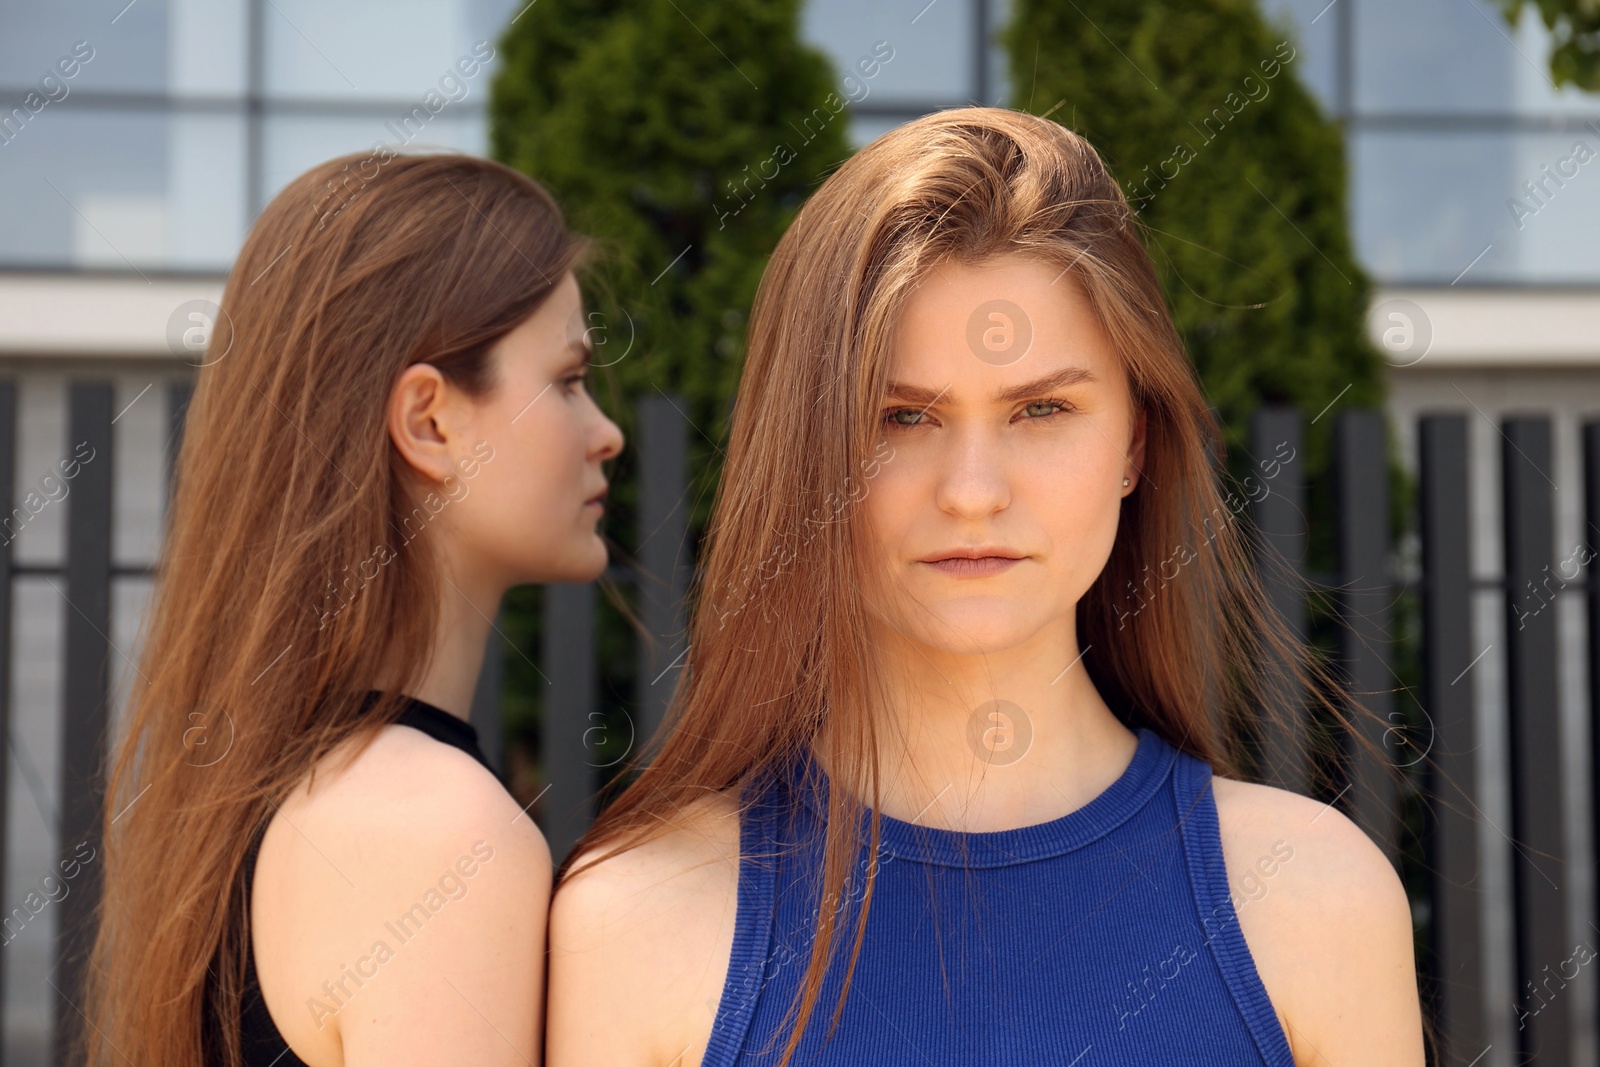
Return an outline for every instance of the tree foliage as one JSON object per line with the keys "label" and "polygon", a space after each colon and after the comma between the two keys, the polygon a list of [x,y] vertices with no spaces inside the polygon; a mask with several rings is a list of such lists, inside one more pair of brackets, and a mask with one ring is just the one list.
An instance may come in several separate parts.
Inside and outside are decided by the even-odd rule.
{"label": "tree foliage", "polygon": [[[541,0],[518,14],[498,42],[503,64],[493,86],[489,110],[491,154],[540,181],[561,202],[570,226],[599,240],[601,255],[585,295],[596,376],[613,386],[608,409],[630,440],[612,471],[606,532],[621,545],[636,545],[652,531],[637,530],[636,403],[641,396],[671,395],[690,426],[689,498],[683,502],[691,532],[704,526],[721,466],[720,450],[743,357],[746,319],[767,258],[806,196],[849,154],[845,101],[828,58],[799,40],[798,0],[731,0],[691,5],[665,0]],[[506,654],[505,717],[521,762],[526,766],[546,683],[530,660],[542,622],[532,590],[518,589],[507,599],[505,631],[520,653]],[[603,603],[596,634],[603,671],[600,714],[631,744],[621,695],[636,690],[632,637],[618,614]],[[607,766],[622,757],[608,741],[599,744],[595,766]],[[525,782],[518,789],[533,797],[539,783]]]}
{"label": "tree foliage", "polygon": [[1117,177],[1140,219],[1172,312],[1224,427],[1231,457],[1247,448],[1249,415],[1263,403],[1291,403],[1314,418],[1301,474],[1316,485],[1327,467],[1328,433],[1338,405],[1381,406],[1384,363],[1364,332],[1371,283],[1352,253],[1346,207],[1346,173],[1342,134],[1297,79],[1298,51],[1288,31],[1267,23],[1252,0],[1019,0],[1003,38],[1010,55],[1012,102],[1061,122],[1088,138]]}
{"label": "tree foliage", "polygon": [[1519,24],[1525,7],[1533,6],[1552,37],[1552,48],[1549,61],[1552,77],[1557,87],[1570,84],[1587,91],[1600,92],[1600,0],[1500,0],[1500,5],[1507,20],[1514,27]]}
{"label": "tree foliage", "polygon": [[[799,41],[798,0],[732,0],[690,7],[667,0],[541,0],[510,26],[500,43],[504,59],[490,105],[492,155],[538,179],[560,200],[574,228],[601,239],[607,251],[590,301],[597,365],[608,365],[624,397],[658,392],[685,396],[685,416],[694,425],[693,467],[698,485],[713,485],[728,412],[742,362],[745,321],[767,257],[806,196],[849,154],[845,105],[828,57]],[[709,492],[692,501],[691,524],[702,523],[709,510]],[[632,492],[623,484],[618,501],[629,502]],[[627,405],[615,413],[627,429]]]}

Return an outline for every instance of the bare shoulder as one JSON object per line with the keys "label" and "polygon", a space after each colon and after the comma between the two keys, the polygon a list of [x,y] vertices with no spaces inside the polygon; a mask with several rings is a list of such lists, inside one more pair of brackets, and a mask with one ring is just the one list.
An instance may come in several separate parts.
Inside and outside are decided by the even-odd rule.
{"label": "bare shoulder", "polygon": [[[394,725],[382,729],[368,747],[353,759],[341,764],[335,752],[318,767],[316,775],[307,777],[291,798],[308,820],[327,816],[342,822],[356,816],[376,828],[403,812],[408,820],[421,810],[433,811],[432,824],[475,821],[474,817],[507,814],[506,824],[521,809],[495,776],[467,753],[408,726]],[[540,835],[525,818],[522,822],[529,840]],[[365,800],[381,800],[401,806],[397,809],[371,805]],[[447,795],[454,801],[444,809],[437,809],[434,802]]]}
{"label": "bare shoulder", "polygon": [[[684,807],[680,824],[665,829],[660,836],[627,850],[580,853],[554,895],[550,917],[550,969],[546,1050],[550,1067],[588,1067],[601,1064],[628,1067],[696,1067],[704,1054],[727,973],[735,927],[740,846],[738,804],[732,792],[711,793]],[[612,1010],[617,1004],[629,1005],[626,1013]]]}
{"label": "bare shoulder", "polygon": [[1375,842],[1336,807],[1287,790],[1215,776],[1212,783],[1231,898],[1246,942],[1299,1065],[1358,1062],[1390,1067],[1422,1067],[1424,1057],[1409,902],[1397,872]]}
{"label": "bare shoulder", "polygon": [[342,751],[331,754],[278,807],[263,846],[263,864],[271,839],[328,841],[342,850],[350,864],[368,867],[372,874],[399,873],[438,858],[444,852],[468,850],[477,840],[504,852],[509,864],[550,870],[552,858],[542,835],[492,773],[467,753],[403,725],[386,726],[356,757],[345,762]]}
{"label": "bare shoulder", "polygon": [[[543,837],[493,775],[468,754],[408,727],[391,724],[350,760],[335,752],[278,804],[261,843],[252,896],[252,938],[262,992],[270,1014],[295,1053],[310,1065],[412,1062],[404,1057],[455,1056],[465,1047],[496,1063],[510,1053],[536,1059],[537,1004],[542,992],[542,951],[553,864]],[[376,1020],[398,1018],[412,1025],[379,1026]]]}

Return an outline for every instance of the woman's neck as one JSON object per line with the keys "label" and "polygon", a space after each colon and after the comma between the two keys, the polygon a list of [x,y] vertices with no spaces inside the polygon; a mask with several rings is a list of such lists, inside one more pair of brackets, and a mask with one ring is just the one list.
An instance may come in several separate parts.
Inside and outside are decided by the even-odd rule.
{"label": "woman's neck", "polygon": [[[881,674],[889,697],[877,723],[880,813],[905,821],[967,832],[985,832],[1041,823],[1076,810],[1100,794],[1126,770],[1137,746],[1137,735],[1120,721],[1101,697],[1080,661],[1063,673],[1056,656],[1037,656],[1022,646],[985,657],[949,656],[917,657],[923,669],[911,672],[888,664]],[[812,744],[817,760],[834,781],[837,756],[826,733]],[[862,782],[861,800],[871,806],[870,786]]]}
{"label": "woman's neck", "polygon": [[[403,689],[408,695],[433,705],[465,721],[469,721],[473,698],[484,660],[493,619],[504,591],[498,590],[489,583],[464,581],[461,577],[441,576],[438,621],[428,666],[420,679]],[[394,688],[395,680],[387,678],[378,688]]]}

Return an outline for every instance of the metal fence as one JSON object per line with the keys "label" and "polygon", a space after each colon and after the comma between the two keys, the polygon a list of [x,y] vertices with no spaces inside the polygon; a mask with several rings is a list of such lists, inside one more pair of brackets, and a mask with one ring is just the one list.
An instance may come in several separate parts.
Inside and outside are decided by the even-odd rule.
{"label": "metal fence", "polygon": [[[1536,414],[1501,421],[1499,513],[1505,550],[1499,576],[1475,576],[1470,565],[1472,493],[1466,413],[1440,413],[1419,419],[1416,482],[1420,572],[1401,574],[1389,536],[1391,504],[1382,412],[1348,408],[1336,416],[1333,467],[1335,574],[1307,573],[1306,487],[1289,455],[1303,455],[1304,418],[1293,409],[1265,408],[1255,416],[1251,444],[1270,490],[1248,507],[1259,536],[1292,567],[1265,570],[1274,606],[1302,636],[1310,629],[1309,587],[1332,591],[1346,679],[1376,717],[1367,739],[1401,757],[1408,751],[1382,723],[1397,722],[1394,604],[1408,594],[1420,599],[1420,703],[1426,723],[1409,776],[1423,801],[1414,906],[1425,935],[1421,978],[1452,1064],[1474,1063],[1492,1043],[1493,1019],[1513,1011],[1519,1057],[1571,1064],[1581,1010],[1566,988],[1573,914],[1596,914],[1593,900],[1574,905],[1558,680],[1561,611],[1541,609],[1558,598],[1583,597],[1590,752],[1579,791],[1600,828],[1592,779],[1600,758],[1600,588],[1589,566],[1569,577],[1555,552],[1551,421]],[[42,574],[61,578],[66,596],[57,857],[68,862],[82,842],[97,846],[108,717],[112,581],[149,570],[112,566],[112,462],[83,465],[66,503],[67,551],[61,566],[19,566],[0,537],[0,666],[0,726],[11,726],[12,586],[18,576]],[[632,587],[638,617],[656,645],[640,642],[630,719],[641,742],[662,723],[672,672],[683,666],[683,602],[693,568],[684,503],[688,484],[686,428],[671,399],[642,398],[634,446],[639,466],[638,569],[612,568],[611,576]],[[539,656],[545,687],[540,741],[547,787],[540,797],[539,820],[558,862],[589,823],[601,779],[587,735],[599,709],[596,586],[546,585],[543,617],[563,620],[541,628]],[[1405,803],[1389,764],[1354,743],[1345,745],[1337,802],[1401,865]],[[58,991],[56,1019],[71,1016],[99,888],[97,864],[86,864],[72,892],[55,905],[56,944],[50,980]],[[1472,685],[1460,683],[1488,651],[1474,635],[1472,601],[1483,592],[1499,597],[1504,615],[1505,737],[1482,736]],[[1304,694],[1280,693],[1290,725],[1260,738],[1273,784],[1308,793],[1318,770],[1283,757],[1303,746]],[[102,382],[74,382],[69,389],[69,439],[112,453],[112,386]],[[492,760],[500,758],[500,638],[496,629],[472,713]],[[1516,1006],[1492,997],[1489,908],[1510,907]],[[1582,426],[1583,528],[1600,531],[1600,419]],[[1484,888],[1483,827],[1507,834],[1512,850],[1509,899],[1494,902]],[[0,499],[15,501],[16,389],[0,380]],[[1509,769],[1511,826],[1492,826],[1480,798],[1482,762],[1503,757]],[[169,478],[190,386],[171,386]],[[0,761],[0,806],[5,804],[8,761]],[[5,811],[0,807],[0,857],[5,857]],[[53,1062],[66,1062],[58,1037]]]}

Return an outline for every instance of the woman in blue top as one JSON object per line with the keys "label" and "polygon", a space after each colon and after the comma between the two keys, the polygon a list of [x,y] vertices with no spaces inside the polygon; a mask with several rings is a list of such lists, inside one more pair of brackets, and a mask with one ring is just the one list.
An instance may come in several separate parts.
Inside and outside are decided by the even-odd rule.
{"label": "woman in blue top", "polygon": [[808,200],[779,244],[762,279],[690,628],[691,650],[667,726],[638,760],[644,772],[611,803],[562,868],[551,914],[546,1049],[549,1067],[826,1065],[1423,1064],[1423,1041],[1407,897],[1381,850],[1333,806],[1240,779],[1240,742],[1284,664],[1342,719],[1338,688],[1309,653],[1272,622],[1237,519],[1240,501],[1222,494],[1211,456],[1217,432],[1119,188],[1088,143],[1053,122],[1009,110],[961,107],[896,127],[848,161]]}

